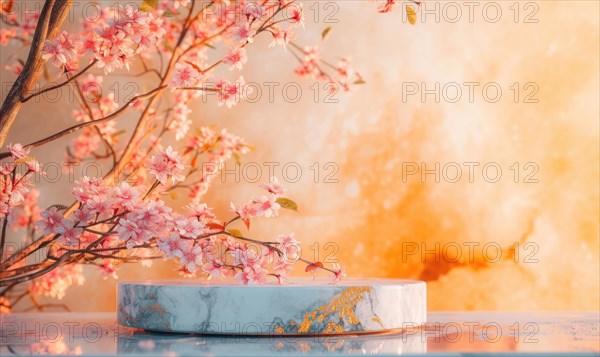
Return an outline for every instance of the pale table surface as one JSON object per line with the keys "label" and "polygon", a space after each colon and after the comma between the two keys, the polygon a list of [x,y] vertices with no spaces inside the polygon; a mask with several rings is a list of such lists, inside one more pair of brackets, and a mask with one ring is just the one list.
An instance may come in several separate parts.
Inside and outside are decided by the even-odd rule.
{"label": "pale table surface", "polygon": [[362,355],[366,354],[383,355],[469,355],[490,354],[513,355],[583,355],[598,356],[600,349],[599,312],[520,312],[516,313],[500,312],[435,312],[428,315],[428,322],[424,329],[407,328],[404,332],[382,335],[327,337],[229,337],[155,333],[129,329],[117,325],[115,313],[53,313],[5,314],[0,316],[0,356],[40,354],[125,355],[177,355],[181,356],[216,355],[240,356],[307,355]]}

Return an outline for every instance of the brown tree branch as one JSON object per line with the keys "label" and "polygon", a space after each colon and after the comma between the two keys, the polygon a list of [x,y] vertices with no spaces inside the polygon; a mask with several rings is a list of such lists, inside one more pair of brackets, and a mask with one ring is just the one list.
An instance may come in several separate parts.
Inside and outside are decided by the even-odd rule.
{"label": "brown tree branch", "polygon": [[22,100],[34,83],[36,83],[43,69],[44,61],[42,58],[42,53],[44,42],[48,39],[53,39],[56,35],[67,15],[73,0],[47,0],[41,12],[37,27],[35,32],[29,54],[22,71],[13,85],[2,105],[0,108],[0,147],[4,146],[5,141],[9,131],[23,103]]}

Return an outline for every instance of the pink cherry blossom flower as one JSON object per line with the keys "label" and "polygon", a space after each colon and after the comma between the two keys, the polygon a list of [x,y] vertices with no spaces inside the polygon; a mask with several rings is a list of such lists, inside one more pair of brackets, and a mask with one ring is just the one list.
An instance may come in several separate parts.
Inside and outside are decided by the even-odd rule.
{"label": "pink cherry blossom flower", "polygon": [[31,149],[26,149],[19,143],[16,144],[10,144],[9,143],[8,148],[14,158],[19,159],[25,157],[29,154],[30,150]]}
{"label": "pink cherry blossom flower", "polygon": [[182,103],[177,103],[173,109],[174,119],[170,122],[169,127],[170,130],[174,130],[176,134],[175,137],[177,141],[183,139],[188,132],[192,123],[191,119],[188,119],[188,115],[192,112],[186,104]]}
{"label": "pink cherry blossom flower", "polygon": [[230,71],[236,68],[240,71],[247,62],[247,54],[245,48],[240,47],[240,48],[230,50],[227,56],[223,57],[223,62],[230,65]]}
{"label": "pink cherry blossom flower", "polygon": [[275,26],[273,29],[272,33],[273,39],[271,43],[270,42],[269,47],[273,47],[276,45],[280,45],[284,47],[285,50],[287,46],[287,45],[295,36],[295,32],[291,29],[289,28],[285,30],[281,29],[280,28]]}
{"label": "pink cherry blossom flower", "polygon": [[17,211],[15,212],[16,218],[14,224],[14,228],[20,227],[21,228],[25,228],[29,227],[30,223],[38,221],[42,218],[40,215],[41,211],[37,205],[37,203],[39,196],[39,190],[33,189],[23,194],[23,204],[16,207]]}
{"label": "pink cherry blossom flower", "polygon": [[188,5],[190,0],[161,0],[158,4],[158,8],[162,11],[175,11],[181,7],[185,7]]}
{"label": "pink cherry blossom flower", "polygon": [[108,93],[108,95],[104,96],[98,101],[98,105],[102,114],[105,115],[111,114],[113,112],[119,107],[118,103],[115,102],[114,93],[115,92],[110,92],[112,93]]}
{"label": "pink cherry blossom flower", "polygon": [[170,227],[166,224],[170,221],[170,208],[164,205],[163,201],[156,200],[154,201],[146,202],[127,214],[119,220],[117,227],[118,236],[121,241],[126,241],[126,245],[129,249],[134,246],[143,244],[153,237],[159,236]]}
{"label": "pink cherry blossom flower", "polygon": [[12,70],[13,73],[18,76],[19,75],[20,75],[23,69],[23,65],[21,63],[17,62],[15,62],[12,66],[8,65],[5,65],[3,68],[6,70]]}
{"label": "pink cherry blossom flower", "polygon": [[233,154],[240,155],[244,155],[250,151],[249,145],[246,144],[243,138],[229,133],[226,129],[222,129],[220,135],[220,140],[223,147],[223,151],[222,155],[224,159],[229,159]]}
{"label": "pink cherry blossom flower", "polygon": [[116,268],[113,263],[110,259],[102,259],[101,266],[100,264],[99,269],[104,280],[109,279],[107,278],[111,277],[116,280],[118,279]]}
{"label": "pink cherry blossom flower", "polygon": [[236,41],[242,44],[249,43],[253,43],[254,39],[254,36],[257,32],[251,28],[250,23],[244,21],[237,24],[231,31],[232,38]]}
{"label": "pink cherry blossom flower", "polygon": [[34,33],[36,29],[37,25],[39,21],[40,13],[36,11],[25,11],[25,19],[21,24],[21,28],[24,37],[28,37]]}
{"label": "pink cherry blossom flower", "polygon": [[69,71],[76,69],[78,66],[78,56],[82,45],[80,40],[73,34],[64,31],[53,40],[47,40],[42,51],[42,57],[45,61],[51,59],[53,65],[59,68],[64,68]]}
{"label": "pink cherry blossom flower", "polygon": [[217,138],[213,130],[207,127],[202,127],[198,129],[196,135],[192,136],[188,141],[187,147],[191,149],[197,150],[201,152],[205,152],[211,149],[216,142]]}
{"label": "pink cherry blossom flower", "polygon": [[192,190],[190,192],[189,197],[195,202],[199,201],[208,191],[209,186],[208,182],[201,182],[192,186]]}
{"label": "pink cherry blossom flower", "polygon": [[94,217],[94,212],[84,205],[84,206],[74,212],[74,217],[75,215],[76,220],[84,224],[85,224],[91,221]]}
{"label": "pink cherry blossom flower", "polygon": [[255,212],[252,206],[248,204],[242,205],[236,205],[232,202],[231,201],[230,206],[231,211],[236,213],[243,220],[248,220],[255,217]]}
{"label": "pink cherry blossom flower", "polygon": [[30,288],[31,292],[40,295],[61,299],[65,296],[66,290],[73,285],[83,285],[85,279],[83,275],[83,270],[81,266],[77,264],[71,264],[53,270],[37,279],[33,280],[33,284]]}
{"label": "pink cherry blossom flower", "polygon": [[256,247],[253,247],[249,249],[238,249],[234,250],[235,257],[236,261],[236,265],[240,263],[245,266],[249,267],[253,267],[256,265],[264,265],[264,258],[261,251],[257,250]]}
{"label": "pink cherry blossom flower", "polygon": [[30,159],[25,162],[25,164],[27,168],[29,173],[33,173],[43,175],[47,174],[43,171],[41,164],[38,161],[34,159]]}
{"label": "pink cherry blossom flower", "polygon": [[182,243],[183,241],[180,236],[176,232],[171,234],[164,237],[160,237],[157,242],[157,245],[162,252],[164,252],[166,257],[169,258],[181,257],[183,255],[182,248]]}
{"label": "pink cherry blossom flower", "polygon": [[90,155],[99,145],[100,141],[100,137],[92,130],[85,128],[82,134],[75,138],[73,140],[71,147],[71,153],[73,154],[74,158],[80,160]]}
{"label": "pink cherry blossom flower", "polygon": [[78,245],[80,236],[83,232],[83,229],[75,226],[75,224],[72,220],[65,219],[62,224],[58,229],[58,231],[61,235],[59,241],[65,245],[73,247]]}
{"label": "pink cherry blossom flower", "polygon": [[166,184],[169,178],[171,178],[173,183],[185,180],[185,176],[183,174],[184,166],[180,157],[176,151],[170,146],[154,155],[151,159],[148,165],[148,172],[155,175],[156,179],[164,185]]}
{"label": "pink cherry blossom flower", "polygon": [[350,60],[346,58],[339,61],[336,67],[336,69],[338,76],[342,79],[346,79],[349,77],[349,73],[351,72],[350,64]]}
{"label": "pink cherry blossom flower", "polygon": [[338,264],[339,263],[334,263],[333,266],[333,270],[335,271],[334,276],[335,277],[334,280],[335,283],[339,283],[342,280],[347,276],[345,269]]}
{"label": "pink cherry blossom flower", "polygon": [[191,216],[203,222],[206,222],[214,219],[215,217],[214,213],[213,213],[211,208],[210,208],[204,203],[192,203],[186,206]]}
{"label": "pink cherry blossom flower", "polygon": [[274,266],[273,270],[274,272],[277,276],[279,283],[282,284],[285,282],[287,277],[291,271],[293,267],[293,263],[290,262],[283,259],[282,259]]}
{"label": "pink cherry blossom flower", "polygon": [[199,80],[201,76],[199,72],[189,64],[185,63],[177,63],[175,66],[175,71],[168,85],[169,88],[192,87],[196,85]]}
{"label": "pink cherry blossom flower", "polygon": [[228,81],[224,80],[217,82],[216,89],[218,90],[219,98],[218,106],[226,105],[229,108],[241,101],[245,99],[248,95],[252,93],[252,87],[246,86],[244,79],[241,75],[240,77],[236,82],[232,83]]}
{"label": "pink cherry blossom flower", "polygon": [[249,2],[244,6],[243,13],[249,20],[261,18],[265,13],[265,8],[258,3],[254,2]]}
{"label": "pink cherry blossom flower", "polygon": [[28,186],[29,186],[28,176],[25,176],[20,174],[16,174],[14,180],[8,180],[12,183],[5,186],[10,196],[10,204],[15,205],[20,204],[24,199],[26,194],[29,190]]}
{"label": "pink cherry blossom flower", "polygon": [[195,238],[205,232],[205,227],[203,223],[194,218],[189,218],[182,216],[174,220],[176,228],[181,235],[187,237],[191,238]]}
{"label": "pink cherry blossom flower", "polygon": [[16,31],[13,29],[0,29],[0,45],[6,46],[8,44],[9,40],[16,37]]}
{"label": "pink cherry blossom flower", "polygon": [[264,196],[266,195],[260,195],[262,196],[257,196],[252,199],[251,203],[253,211],[256,216],[263,216],[267,218],[272,217],[276,217],[281,206],[275,202],[276,198],[274,195]]}
{"label": "pink cherry blossom flower", "polygon": [[109,199],[99,199],[97,196],[92,199],[87,201],[86,205],[88,209],[96,215],[101,220],[106,219],[114,215],[113,200]]}
{"label": "pink cherry blossom flower", "polygon": [[239,271],[235,275],[235,279],[239,282],[245,285],[261,284],[266,283],[268,271],[261,266],[257,266],[251,267],[247,267],[249,266],[244,267]]}
{"label": "pink cherry blossom flower", "polygon": [[66,64],[68,60],[66,55],[63,53],[63,49],[60,45],[60,43],[57,39],[53,41],[47,41],[43,49],[42,56],[44,60],[52,59],[52,64],[55,66],[60,68]]}
{"label": "pink cherry blossom flower", "polygon": [[279,244],[278,249],[283,252],[283,257],[280,257],[285,261],[290,262],[294,262],[299,259],[301,254],[301,250],[299,242],[295,238],[294,232],[286,235],[279,235],[276,240]]}
{"label": "pink cherry blossom flower", "polygon": [[277,196],[283,194],[286,190],[280,183],[278,179],[274,176],[270,178],[270,180],[269,184],[262,184],[260,187]]}
{"label": "pink cherry blossom flower", "polygon": [[288,12],[289,16],[288,21],[292,24],[298,26],[302,26],[304,29],[304,13],[303,4],[301,3],[294,3],[288,8]]}
{"label": "pink cherry blossom flower", "polygon": [[190,241],[186,241],[182,243],[182,253],[179,258],[179,262],[188,272],[194,273],[197,271],[197,267],[203,265],[202,254],[202,249],[199,245],[195,245]]}
{"label": "pink cherry blossom flower", "polygon": [[133,220],[129,219],[121,218],[118,225],[116,229],[119,237],[122,241],[126,241],[126,245],[128,249],[131,249],[133,246],[142,244],[150,238],[148,232],[141,227]]}
{"label": "pink cherry blossom flower", "polygon": [[43,235],[58,233],[63,226],[65,219],[61,213],[59,212],[57,207],[53,206],[46,210],[41,213],[43,219],[37,223],[39,229]]}
{"label": "pink cherry blossom flower", "polygon": [[173,7],[176,11],[179,7],[186,7],[189,3],[190,0],[173,0]]}
{"label": "pink cherry blossom flower", "polygon": [[220,259],[213,259],[208,261],[202,265],[202,270],[204,273],[208,273],[208,279],[210,280],[218,277],[227,275],[229,270]]}
{"label": "pink cherry blossom flower", "polygon": [[[25,198],[25,196],[29,190],[29,185],[27,176],[24,176],[17,173],[14,179],[8,175],[4,175],[0,176],[0,218],[4,218],[8,216],[10,224],[13,218],[11,214],[14,207],[21,203]],[[5,167],[8,173],[14,172],[13,171],[12,165]]]}
{"label": "pink cherry blossom flower", "polygon": [[102,201],[108,194],[110,190],[104,183],[101,178],[94,178],[85,176],[78,182],[78,187],[73,188],[73,193],[77,200],[82,203],[86,203],[91,199],[95,198],[98,201]]}
{"label": "pink cherry blossom flower", "polygon": [[121,182],[114,190],[114,195],[113,193],[114,200],[114,204],[119,208],[124,208],[130,211],[140,203],[140,192],[133,188],[126,182]]}
{"label": "pink cherry blossom flower", "polygon": [[382,5],[378,8],[378,10],[380,13],[384,13],[391,12],[395,6],[396,4],[396,0],[386,0],[386,4]]}
{"label": "pink cherry blossom flower", "polygon": [[14,161],[9,161],[11,162],[1,162],[0,165],[0,175],[10,175],[15,168],[15,164]]}

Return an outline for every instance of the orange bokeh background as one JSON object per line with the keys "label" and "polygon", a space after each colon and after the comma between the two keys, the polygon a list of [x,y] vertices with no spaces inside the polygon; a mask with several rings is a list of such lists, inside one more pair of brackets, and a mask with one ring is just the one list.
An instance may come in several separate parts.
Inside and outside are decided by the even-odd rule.
{"label": "orange bokeh background", "polygon": [[[456,13],[444,2],[426,1],[432,13],[412,26],[404,21],[401,13],[377,14],[375,5],[367,1],[337,1],[336,23],[324,23],[331,9],[320,3],[318,17],[307,1],[307,28],[297,42],[320,45],[325,58],[349,54],[367,82],[350,94],[335,94],[338,103],[326,103],[323,89],[315,104],[313,82],[298,79],[291,73],[295,60],[279,48],[267,48],[270,39],[259,39],[249,52],[249,63],[243,74],[248,82],[281,82],[271,102],[263,85],[263,96],[255,103],[243,103],[231,109],[219,108],[210,100],[194,104],[194,124],[222,126],[243,137],[257,149],[242,159],[242,164],[254,163],[262,168],[261,181],[268,181],[268,163],[278,163],[274,171],[281,179],[283,165],[295,162],[303,171],[297,183],[287,182],[288,195],[300,204],[299,214],[285,212],[276,220],[262,220],[254,225],[250,235],[270,240],[279,233],[294,232],[303,243],[306,258],[338,259],[352,277],[389,277],[427,280],[430,310],[562,310],[597,309],[600,304],[599,210],[599,3],[594,1],[539,1],[535,12],[521,3],[517,21],[513,2],[498,1],[502,16],[496,23],[482,14],[483,1],[469,20],[467,7],[458,1],[463,17],[452,23]],[[71,105],[40,103],[23,110],[7,142],[29,142],[70,123]],[[115,310],[115,280],[103,280],[98,272],[89,268],[85,286],[71,288],[63,301],[75,311]],[[258,190],[253,167],[246,166],[237,183],[233,173],[218,181],[205,200],[220,213],[227,214],[229,201],[241,202]],[[156,262],[152,268],[125,265],[120,271],[120,279],[177,277],[170,263]],[[71,184],[61,181],[62,192],[42,182],[42,206],[68,200],[66,192]],[[303,93],[297,102],[286,101],[280,88],[291,82],[298,83]],[[32,152],[42,161],[50,161],[53,155],[63,155],[65,140],[52,151],[42,149]],[[433,95],[406,95],[410,88],[431,89],[440,84],[441,99],[437,103]],[[488,82],[503,90],[498,102],[492,103],[481,91]],[[465,82],[479,83],[470,102]],[[320,31],[331,25],[330,36],[321,44]],[[453,103],[455,84],[462,89],[463,98]],[[456,166],[462,169],[462,177],[454,183]],[[12,74],[2,73],[3,83],[14,80]],[[289,169],[285,178],[294,178],[294,169]],[[514,82],[520,89],[516,104]],[[503,171],[493,183],[498,167]]]}

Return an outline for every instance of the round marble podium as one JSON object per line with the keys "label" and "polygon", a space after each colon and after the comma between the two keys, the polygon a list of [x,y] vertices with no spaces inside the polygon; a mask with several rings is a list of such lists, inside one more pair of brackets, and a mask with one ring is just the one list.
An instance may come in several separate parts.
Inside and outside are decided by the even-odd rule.
{"label": "round marble podium", "polygon": [[118,283],[118,323],[124,326],[154,331],[223,335],[326,335],[386,332],[422,326],[426,321],[426,283],[419,281],[383,279],[355,280],[350,279],[333,286],[329,281],[298,279],[287,285],[258,285],[250,286],[189,280],[122,282]]}

